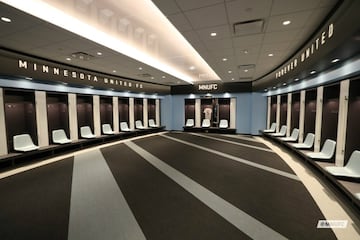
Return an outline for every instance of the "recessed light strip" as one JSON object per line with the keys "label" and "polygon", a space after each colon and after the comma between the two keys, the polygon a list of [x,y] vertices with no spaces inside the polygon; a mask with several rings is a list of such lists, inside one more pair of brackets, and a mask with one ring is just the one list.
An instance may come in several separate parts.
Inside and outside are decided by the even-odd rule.
{"label": "recessed light strip", "polygon": [[[72,4],[59,3],[48,0],[2,0],[7,4],[76,34],[137,60],[187,82],[192,83],[199,80],[199,75],[206,76],[212,80],[220,80],[220,78],[196,51],[151,1],[144,0],[130,1],[124,1],[121,8],[112,1],[106,0],[102,1],[102,6],[111,5],[116,6],[112,10],[116,16],[134,16],[124,11],[138,12],[138,19],[132,19],[134,27],[138,24],[143,24],[144,32],[154,32],[154,39],[161,39],[161,52],[168,50],[175,55],[190,59],[197,68],[200,74],[189,73],[187,68],[182,68],[171,62],[171,60],[158,52],[147,51],[141,44],[130,40],[120,34],[109,29],[109,23],[102,26],[97,22],[91,22],[85,14],[79,14]],[[147,23],[146,19],[151,19],[151,24]],[[177,46],[174,50],[173,46]]]}

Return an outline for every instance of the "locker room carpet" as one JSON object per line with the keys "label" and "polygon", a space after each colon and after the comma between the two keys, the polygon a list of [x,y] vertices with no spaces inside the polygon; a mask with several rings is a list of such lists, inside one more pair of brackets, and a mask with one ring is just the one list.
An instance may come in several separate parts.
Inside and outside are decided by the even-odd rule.
{"label": "locker room carpet", "polygon": [[251,139],[208,134],[169,133],[125,142],[97,150],[92,150],[58,162],[5,178],[0,180],[0,239],[152,239],[157,240],[182,239],[337,239],[331,229],[317,229],[317,221],[325,218],[302,183],[281,158],[264,145]]}

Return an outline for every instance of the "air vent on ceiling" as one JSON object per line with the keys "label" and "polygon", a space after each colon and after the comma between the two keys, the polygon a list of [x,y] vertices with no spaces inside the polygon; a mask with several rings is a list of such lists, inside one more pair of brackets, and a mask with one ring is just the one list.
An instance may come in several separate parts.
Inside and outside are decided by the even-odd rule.
{"label": "air vent on ceiling", "polygon": [[148,73],[143,73],[136,75],[140,77],[148,78],[152,77],[152,75]]}
{"label": "air vent on ceiling", "polygon": [[257,19],[255,20],[247,21],[234,23],[233,26],[234,34],[237,35],[247,35],[260,33],[263,31],[264,21],[263,19]]}
{"label": "air vent on ceiling", "polygon": [[94,58],[94,56],[84,52],[76,52],[71,54],[72,58],[74,58],[85,61],[92,60],[90,59]]}
{"label": "air vent on ceiling", "polygon": [[256,65],[254,64],[242,64],[244,65],[239,65],[238,68],[240,70],[249,70],[254,69]]}

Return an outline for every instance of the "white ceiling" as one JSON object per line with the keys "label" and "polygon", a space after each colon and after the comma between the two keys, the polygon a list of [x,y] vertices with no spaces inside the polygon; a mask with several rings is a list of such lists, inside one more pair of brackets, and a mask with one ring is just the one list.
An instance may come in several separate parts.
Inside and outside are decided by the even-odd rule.
{"label": "white ceiling", "polygon": [[[337,0],[196,0],[152,0],[156,5],[221,78],[225,82],[255,80],[270,72],[291,56],[311,35],[316,30],[335,4]],[[109,74],[169,85],[184,84],[187,83],[161,71],[146,65],[86,39],[44,22],[34,17],[1,3],[0,8],[0,15],[13,19],[11,24],[0,22],[0,46],[44,58]],[[233,23],[249,20],[264,19],[264,26],[261,33],[237,36],[233,31]],[[85,52],[94,56],[90,61],[84,61],[73,59],[69,62],[65,58],[78,51]],[[253,63],[256,68],[246,71],[239,69],[239,65],[248,65]],[[292,24],[285,26],[281,25],[284,20],[290,20]],[[153,78],[140,76],[145,73],[150,74]],[[211,32],[216,32],[218,36],[210,37]],[[102,52],[101,56],[97,56],[97,52]],[[176,62],[176,56],[168,56],[172,57]],[[275,56],[269,57],[269,52]],[[221,60],[227,57],[227,61]],[[142,70],[137,69],[142,66]]]}

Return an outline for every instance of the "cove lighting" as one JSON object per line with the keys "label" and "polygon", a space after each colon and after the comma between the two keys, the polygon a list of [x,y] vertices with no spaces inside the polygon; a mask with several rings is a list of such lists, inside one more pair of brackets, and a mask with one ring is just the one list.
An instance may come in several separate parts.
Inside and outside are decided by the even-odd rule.
{"label": "cove lighting", "polygon": [[[155,68],[159,70],[189,83],[200,81],[220,80],[220,78],[215,72],[192,46],[161,12],[152,1],[146,0],[117,0],[87,1],[79,0],[65,1],[43,0],[3,0],[3,2],[11,6],[85,38],[89,40]],[[183,62],[192,62],[197,68],[197,72],[189,72],[186,65],[178,65],[180,59]]]}

